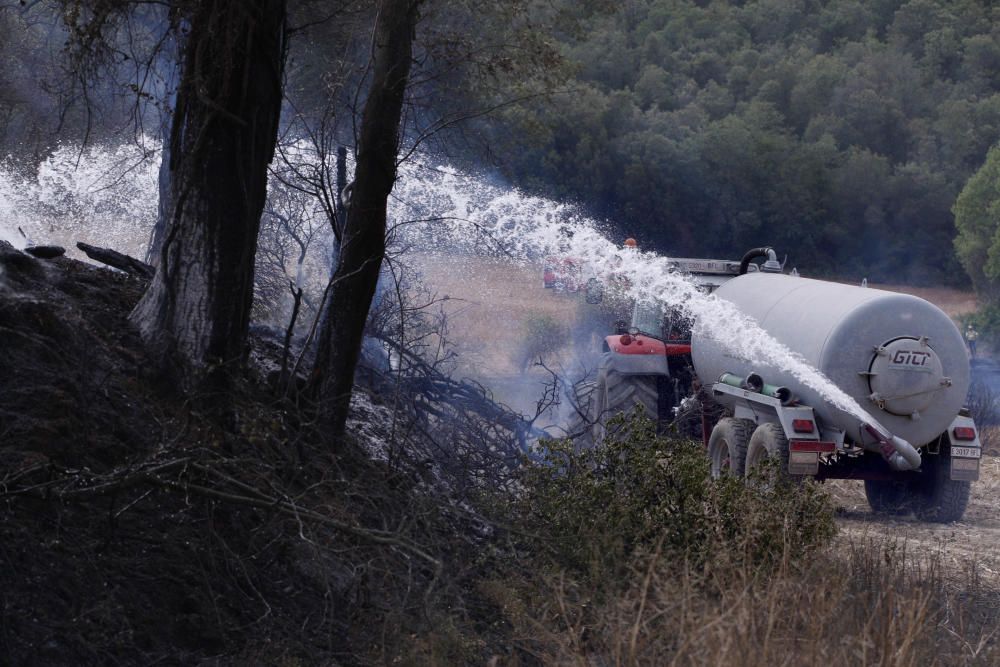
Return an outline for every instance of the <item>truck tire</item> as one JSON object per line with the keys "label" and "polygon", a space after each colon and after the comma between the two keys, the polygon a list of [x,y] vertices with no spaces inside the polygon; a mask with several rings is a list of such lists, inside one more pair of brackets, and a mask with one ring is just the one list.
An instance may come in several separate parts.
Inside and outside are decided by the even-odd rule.
{"label": "truck tire", "polygon": [[895,516],[908,513],[912,508],[912,493],[908,485],[904,482],[881,480],[865,480],[864,485],[866,498],[873,512],[880,515]]}
{"label": "truck tire", "polygon": [[781,426],[772,422],[758,425],[748,443],[745,467],[745,475],[750,476],[756,467],[768,460],[777,460],[777,476],[788,479],[788,460],[789,456],[788,441]]}
{"label": "truck tire", "polygon": [[965,481],[950,480],[950,457],[945,449],[939,456],[934,457],[926,456],[924,469],[914,484],[914,512],[919,520],[928,522],[947,523],[961,520],[967,507],[972,483]]}
{"label": "truck tire", "polygon": [[594,440],[595,444],[602,441],[606,435],[608,422],[618,414],[631,412],[635,407],[641,405],[647,417],[656,421],[658,408],[657,375],[624,375],[603,363],[598,375],[594,396],[591,402]]}
{"label": "truck tire", "polygon": [[712,478],[717,479],[725,475],[743,477],[745,473],[746,460],[749,442],[755,427],[755,423],[749,420],[727,417],[720,420],[713,429],[708,444],[708,453],[710,461]]}
{"label": "truck tire", "polygon": [[912,511],[920,521],[947,523],[961,520],[967,506],[971,488],[970,482],[950,480],[950,458],[944,453],[938,456],[925,456],[921,472],[913,473],[913,479],[905,481],[865,481],[866,497],[874,513],[886,515],[903,515]]}

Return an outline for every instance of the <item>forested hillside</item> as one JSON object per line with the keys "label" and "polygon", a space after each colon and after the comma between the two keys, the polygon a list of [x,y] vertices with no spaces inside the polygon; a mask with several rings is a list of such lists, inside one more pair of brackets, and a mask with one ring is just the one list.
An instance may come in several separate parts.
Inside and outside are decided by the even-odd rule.
{"label": "forested hillside", "polygon": [[959,191],[1000,135],[1000,9],[983,0],[754,0],[750,1],[630,0],[619,3],[583,3],[561,0],[555,4],[568,19],[566,32],[553,34],[574,70],[564,92],[506,113],[503,124],[487,127],[496,142],[514,144],[496,151],[514,181],[560,198],[571,198],[614,221],[621,232],[666,252],[732,256],[751,246],[771,243],[807,273],[916,283],[961,283],[968,280],[953,252],[954,222],[951,210]]}

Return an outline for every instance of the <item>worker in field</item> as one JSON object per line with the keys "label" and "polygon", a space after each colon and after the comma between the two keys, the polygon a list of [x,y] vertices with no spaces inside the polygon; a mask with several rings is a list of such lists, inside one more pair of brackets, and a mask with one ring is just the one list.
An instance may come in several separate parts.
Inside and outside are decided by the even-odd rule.
{"label": "worker in field", "polygon": [[977,346],[978,332],[970,323],[965,330],[965,338],[972,358],[975,358],[977,354]]}
{"label": "worker in field", "polygon": [[630,237],[624,241],[623,247],[627,249],[637,249],[638,247],[636,240]]}

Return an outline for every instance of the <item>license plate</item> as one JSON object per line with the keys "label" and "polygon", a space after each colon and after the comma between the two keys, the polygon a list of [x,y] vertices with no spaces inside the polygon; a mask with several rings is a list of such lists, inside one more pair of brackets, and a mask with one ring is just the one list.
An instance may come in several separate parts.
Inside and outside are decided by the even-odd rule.
{"label": "license plate", "polygon": [[977,447],[957,447],[953,446],[951,449],[951,456],[954,458],[981,458],[981,449]]}

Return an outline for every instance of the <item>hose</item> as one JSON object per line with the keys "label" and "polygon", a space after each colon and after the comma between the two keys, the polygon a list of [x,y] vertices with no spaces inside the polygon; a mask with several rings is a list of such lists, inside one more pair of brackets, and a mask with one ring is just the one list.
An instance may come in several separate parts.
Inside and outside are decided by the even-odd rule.
{"label": "hose", "polygon": [[866,423],[861,426],[873,437],[878,441],[884,458],[892,469],[899,471],[915,470],[919,469],[922,461],[920,454],[909,442],[897,436],[883,434],[884,429],[877,428],[871,424]]}
{"label": "hose", "polygon": [[747,273],[749,265],[754,258],[762,257],[775,258],[773,249],[770,247],[757,247],[746,252],[740,262],[739,271],[739,275],[743,275]]}

